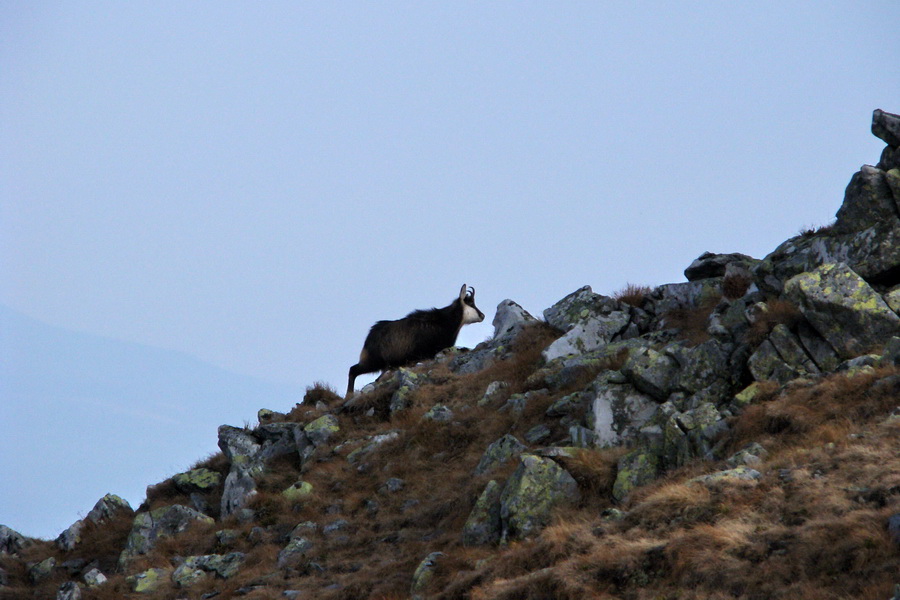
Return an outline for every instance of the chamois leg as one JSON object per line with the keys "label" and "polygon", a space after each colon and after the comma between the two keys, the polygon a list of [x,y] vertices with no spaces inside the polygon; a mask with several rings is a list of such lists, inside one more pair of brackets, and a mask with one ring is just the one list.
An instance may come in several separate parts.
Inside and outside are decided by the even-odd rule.
{"label": "chamois leg", "polygon": [[355,380],[358,375],[366,372],[360,364],[356,364],[350,368],[349,372],[347,392],[346,391],[345,399],[349,399],[353,395],[354,389]]}

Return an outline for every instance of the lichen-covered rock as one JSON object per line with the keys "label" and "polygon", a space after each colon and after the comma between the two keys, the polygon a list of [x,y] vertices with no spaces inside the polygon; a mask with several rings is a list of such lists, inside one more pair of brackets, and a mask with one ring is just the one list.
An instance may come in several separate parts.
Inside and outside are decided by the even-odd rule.
{"label": "lichen-covered rock", "polygon": [[0,525],[0,554],[5,554],[16,555],[24,548],[28,545],[29,541],[26,537],[12,529],[4,525]]}
{"label": "lichen-covered rock", "polygon": [[332,437],[340,431],[339,423],[337,417],[331,414],[326,414],[311,422],[303,427],[303,431],[313,444],[318,447],[326,444],[330,441]]}
{"label": "lichen-covered rock", "polygon": [[490,480],[476,502],[469,516],[463,529],[463,544],[469,546],[492,544],[498,542],[501,536],[500,501],[502,490],[501,486],[494,480]]}
{"label": "lichen-covered rock", "polygon": [[884,343],[900,331],[900,318],[862,278],[845,264],[825,264],[811,272],[796,275],[785,284],[785,293],[789,299],[799,306],[802,313],[812,326],[835,350],[842,359],[849,359],[864,353]]}
{"label": "lichen-covered rock", "polygon": [[56,600],[81,600],[82,596],[79,584],[75,582],[70,581],[62,584],[59,588],[56,595]]}
{"label": "lichen-covered rock", "polygon": [[50,557],[31,566],[28,570],[28,576],[31,582],[36,584],[46,580],[50,577],[56,567],[57,562],[54,557]]}
{"label": "lichen-covered rock", "polygon": [[661,402],[665,400],[673,390],[673,385],[680,369],[680,365],[670,356],[647,346],[630,352],[630,353],[621,371],[637,389]]}
{"label": "lichen-covered rock", "polygon": [[562,331],[569,331],[577,325],[586,321],[593,315],[609,314],[620,309],[619,303],[612,298],[593,293],[590,286],[585,286],[568,295],[543,312],[545,321],[551,326]]}
{"label": "lichen-covered rock", "polygon": [[837,354],[830,344],[811,326],[807,322],[803,321],[797,326],[797,335],[801,344],[806,352],[821,373],[828,373],[835,370],[841,361]]}
{"label": "lichen-covered rock", "polygon": [[82,577],[86,585],[90,588],[99,587],[107,582],[107,577],[97,568],[92,568],[83,575]]}
{"label": "lichen-covered rock", "polygon": [[882,296],[889,307],[896,313],[900,314],[900,286],[896,286]]}
{"label": "lichen-covered rock", "polygon": [[520,465],[507,482],[501,495],[502,540],[507,541],[524,538],[537,533],[549,523],[553,509],[562,503],[577,501],[581,496],[575,479],[554,461],[550,459],[524,453],[520,458]]}
{"label": "lichen-covered rock", "polygon": [[281,550],[278,555],[277,562],[278,567],[282,569],[289,568],[295,568],[299,566],[308,551],[313,548],[313,543],[305,537],[298,537],[290,540],[286,547]]}
{"label": "lichen-covered rock", "polygon": [[386,433],[373,436],[362,446],[347,455],[347,461],[351,464],[357,464],[363,457],[382,445],[395,439],[399,438],[399,432],[395,431],[391,431]]}
{"label": "lichen-covered rock", "polygon": [[699,483],[706,485],[712,485],[736,481],[740,481],[755,482],[761,478],[761,473],[745,465],[730,469],[709,474],[693,478],[688,481]]}
{"label": "lichen-covered rock", "polygon": [[527,431],[524,435],[526,441],[530,444],[536,444],[548,438],[552,433],[550,429],[544,424],[539,424]]}
{"label": "lichen-covered rock", "polygon": [[419,375],[408,369],[402,368],[398,370],[397,379],[398,377],[399,385],[391,398],[389,407],[392,414],[407,409],[411,404],[411,395],[424,381],[423,376]]}
{"label": "lichen-covered rock", "polygon": [[583,320],[574,324],[563,336],[556,340],[543,351],[543,358],[548,362],[563,356],[585,354],[603,347],[615,340],[626,328],[630,322],[630,313],[626,310],[614,310],[606,313],[591,313]]}
{"label": "lichen-covered rock", "polygon": [[152,568],[140,573],[126,578],[126,580],[131,586],[133,591],[137,593],[151,593],[157,591],[170,580],[172,569]]}
{"label": "lichen-covered rock", "polygon": [[489,471],[499,465],[518,456],[526,450],[526,446],[520,442],[517,438],[509,434],[505,435],[488,446],[480,460],[474,471],[474,475],[480,475]]}
{"label": "lichen-covered rock", "polygon": [[686,348],[682,346],[673,344],[666,348],[666,352],[677,355],[676,361],[681,365],[674,382],[674,387],[688,393],[693,394],[720,383],[730,385],[732,381],[739,378],[739,373],[735,373],[730,361],[734,348],[734,344],[712,339],[691,348]]}
{"label": "lichen-covered rock", "polygon": [[219,486],[222,481],[222,477],[220,473],[206,468],[199,468],[175,475],[172,480],[178,490],[183,493],[206,492]]}
{"label": "lichen-covered rock", "polygon": [[873,113],[873,119],[871,128],[872,134],[883,140],[890,146],[896,147],[900,146],[900,115],[889,113],[877,108]]}
{"label": "lichen-covered rock", "polygon": [[588,419],[596,436],[596,443],[600,446],[609,446],[618,445],[637,435],[638,431],[652,418],[660,404],[649,396],[640,392],[630,384],[612,383],[606,372],[599,376],[589,387],[586,393],[590,404],[590,411]]}
{"label": "lichen-covered rock", "polygon": [[241,552],[234,552],[223,555],[216,554],[187,557],[173,574],[172,579],[182,587],[187,587],[209,573],[223,579],[228,579],[236,575],[245,561],[246,555]]}
{"label": "lichen-covered rock", "polygon": [[453,413],[450,408],[441,404],[439,404],[434,406],[423,415],[423,419],[438,422],[450,422],[453,418]]}
{"label": "lichen-covered rock", "polygon": [[128,502],[122,498],[114,494],[107,494],[97,502],[87,516],[85,520],[98,524],[120,514],[133,514],[134,511]]}
{"label": "lichen-covered rock", "polygon": [[719,254],[708,252],[704,252],[701,256],[694,260],[689,267],[685,269],[684,274],[686,278],[689,282],[716,277],[724,277],[728,265],[736,263],[742,265],[749,266],[759,261],[751,257],[740,253],[723,254]]}
{"label": "lichen-covered rock", "polygon": [[784,384],[800,376],[800,372],[782,360],[775,347],[770,340],[764,340],[749,359],[748,366],[750,371],[756,381],[763,381],[772,380]]}
{"label": "lichen-covered rock", "polygon": [[180,588],[188,588],[208,578],[207,573],[201,569],[188,565],[187,561],[175,569],[171,576],[172,581]]}
{"label": "lichen-covered rock", "polygon": [[486,406],[501,397],[505,390],[509,387],[508,383],[500,381],[494,381],[488,385],[482,397],[477,404],[479,406]]}
{"label": "lichen-covered rock", "polygon": [[710,403],[702,403],[696,407],[684,412],[676,412],[669,417],[663,428],[663,463],[666,468],[675,468],[683,465],[695,458],[712,458],[710,454],[714,440],[724,431],[727,426],[722,416],[714,405]]}
{"label": "lichen-covered rock", "polygon": [[255,475],[257,471],[239,464],[233,462],[230,472],[226,477],[220,505],[220,511],[222,518],[235,514],[246,506],[250,498],[257,493]]}
{"label": "lichen-covered rock", "polygon": [[494,329],[493,340],[508,343],[514,339],[527,324],[537,322],[537,320],[518,304],[511,300],[507,299],[498,304],[495,316],[492,322]]}
{"label": "lichen-covered rock", "polygon": [[900,337],[896,336],[890,339],[885,346],[881,357],[878,364],[880,366],[900,366]]}
{"label": "lichen-covered rock", "polygon": [[258,452],[249,459],[260,465],[260,471],[268,461],[287,455],[296,451],[296,437],[301,425],[291,422],[263,423],[249,434],[261,445]]}
{"label": "lichen-covered rock", "polygon": [[728,466],[735,468],[741,466],[748,466],[750,467],[759,465],[768,454],[768,453],[759,443],[753,442],[734,454],[725,461]]}
{"label": "lichen-covered rock", "polygon": [[190,508],[179,505],[173,505],[158,508],[150,512],[143,512],[136,515],[124,549],[120,557],[120,565],[124,566],[133,557],[147,553],[153,548],[159,539],[172,536],[182,532],[192,525],[197,524],[206,524],[211,525],[215,522],[209,517]]}
{"label": "lichen-covered rock", "polygon": [[676,310],[697,308],[708,303],[716,303],[722,296],[723,277],[714,277],[690,282],[661,285],[655,288],[650,294],[645,308],[656,315],[662,327],[668,327],[666,320],[666,314]]}
{"label": "lichen-covered rock", "polygon": [[729,407],[733,412],[738,413],[758,400],[761,396],[763,392],[763,388],[759,381],[755,381],[736,394]]}
{"label": "lichen-covered rock", "polygon": [[445,554],[441,552],[433,552],[420,562],[413,575],[410,591],[412,600],[424,600],[426,596],[425,597],[424,593],[433,577],[438,561]]}
{"label": "lichen-covered rock", "polygon": [[842,233],[860,231],[878,223],[887,223],[898,220],[897,206],[884,171],[875,167],[865,165],[852,178],[846,189],[844,201],[836,214],[835,231]]}
{"label": "lichen-covered rock", "polygon": [[233,463],[248,464],[256,460],[256,458],[261,448],[261,444],[250,432],[245,429],[226,425],[221,425],[218,429],[218,446],[226,457]]}
{"label": "lichen-covered rock", "polygon": [[821,372],[807,353],[797,337],[792,334],[784,324],[777,324],[766,339],[759,347],[750,358],[748,362],[749,369],[757,381],[773,380],[783,384],[798,377],[817,374]]}
{"label": "lichen-covered rock", "polygon": [[840,232],[831,230],[809,235],[799,235],[784,242],[754,267],[754,277],[761,289],[771,294],[780,294],[786,281],[799,274],[811,271],[822,265],[834,263],[845,263],[862,277],[871,280],[887,278],[900,266],[900,220],[889,221],[873,224],[859,231]]}
{"label": "lichen-covered rock", "polygon": [[288,501],[295,502],[301,500],[309,496],[313,492],[313,487],[311,483],[303,481],[297,481],[282,492],[282,494]]}
{"label": "lichen-covered rock", "polygon": [[661,462],[658,454],[653,448],[641,445],[633,449],[619,459],[616,479],[614,483],[612,494],[615,499],[621,503],[635,488],[650,482],[657,478],[661,469]]}
{"label": "lichen-covered rock", "polygon": [[57,547],[64,551],[70,551],[74,549],[81,540],[81,533],[85,525],[85,521],[80,519],[71,525],[65,530],[54,540]]}

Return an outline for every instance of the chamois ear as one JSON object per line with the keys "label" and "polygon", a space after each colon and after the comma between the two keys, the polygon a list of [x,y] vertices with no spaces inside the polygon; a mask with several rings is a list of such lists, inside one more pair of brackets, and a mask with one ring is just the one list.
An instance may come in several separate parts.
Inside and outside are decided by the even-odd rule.
{"label": "chamois ear", "polygon": [[463,284],[460,291],[459,299],[460,301],[464,301],[466,296],[467,290],[467,285]]}

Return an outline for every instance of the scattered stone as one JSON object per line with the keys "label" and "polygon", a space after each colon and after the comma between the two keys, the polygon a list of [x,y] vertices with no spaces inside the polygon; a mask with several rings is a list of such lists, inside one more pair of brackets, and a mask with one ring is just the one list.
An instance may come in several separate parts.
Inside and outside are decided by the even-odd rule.
{"label": "scattered stone", "polygon": [[62,584],[57,591],[56,600],[81,600],[82,596],[80,586],[75,582],[70,581]]}
{"label": "scattered stone", "polygon": [[506,382],[496,381],[488,385],[483,396],[478,402],[478,406],[485,406],[491,403],[499,397],[509,386]]}
{"label": "scattered stone", "polygon": [[474,475],[481,475],[506,462],[518,456],[526,450],[526,446],[513,436],[509,434],[506,434],[496,441],[490,444],[482,456],[474,471]]}
{"label": "scattered stone", "polygon": [[575,479],[553,460],[523,453],[520,457],[520,465],[507,482],[501,495],[501,504],[502,540],[509,541],[526,538],[537,533],[550,522],[552,509],[564,502],[576,502],[581,496]]}
{"label": "scattered stone", "polygon": [[398,478],[389,478],[381,487],[379,490],[383,493],[395,493],[401,491],[405,486],[405,480]]}
{"label": "scattered stone", "polygon": [[693,478],[688,482],[694,482],[706,485],[713,485],[724,482],[737,481],[748,481],[755,482],[761,478],[761,474],[757,471],[747,466],[738,466],[738,467]]}
{"label": "scattered stone", "polygon": [[301,481],[297,481],[282,492],[282,495],[291,502],[296,502],[303,499],[311,494],[313,490],[313,486],[309,482]]}
{"label": "scattered stone", "polygon": [[410,590],[412,600],[425,600],[424,590],[426,590],[430,582],[433,577],[437,562],[445,554],[441,552],[432,552],[419,564],[414,573]]}
{"label": "scattered stone", "polygon": [[439,404],[434,406],[422,416],[424,419],[438,422],[450,422],[453,418],[453,413],[451,409],[443,405]]}
{"label": "scattered stone", "polygon": [[29,539],[12,529],[4,525],[0,525],[0,554],[5,554],[16,555],[29,544]]}
{"label": "scattered stone", "polygon": [[178,490],[183,493],[189,494],[195,492],[206,492],[219,486],[222,481],[222,477],[220,473],[206,468],[200,468],[178,474],[173,477],[173,482]]}
{"label": "scattered stone", "polygon": [[137,593],[150,593],[157,590],[170,580],[172,569],[152,568],[140,573],[126,578],[127,583],[131,585],[133,591]]}
{"label": "scattered stone", "polygon": [[37,584],[49,578],[56,566],[56,558],[50,557],[31,566],[28,570],[28,575],[31,582]]}
{"label": "scattered stone", "polygon": [[107,577],[97,568],[93,568],[86,573],[82,577],[86,585],[90,588],[95,588],[107,582]]}
{"label": "scattered stone", "polygon": [[500,500],[502,491],[501,486],[494,480],[490,480],[486,486],[469,515],[463,530],[463,543],[468,546],[485,545],[499,542],[501,535]]}
{"label": "scattered stone", "polygon": [[338,519],[324,526],[322,532],[326,535],[330,535],[338,532],[347,530],[350,526],[349,522],[343,519]]}
{"label": "scattered stone", "polygon": [[279,568],[284,569],[297,567],[307,552],[313,547],[313,543],[306,538],[302,537],[292,539],[286,547],[279,552],[277,562]]}
{"label": "scattered stone", "polygon": [[727,465],[734,468],[742,465],[751,467],[759,465],[768,453],[760,444],[753,442],[730,457],[726,461]]}
{"label": "scattered stone", "polygon": [[525,433],[524,437],[529,444],[536,444],[547,438],[551,435],[551,430],[545,424],[539,424]]}

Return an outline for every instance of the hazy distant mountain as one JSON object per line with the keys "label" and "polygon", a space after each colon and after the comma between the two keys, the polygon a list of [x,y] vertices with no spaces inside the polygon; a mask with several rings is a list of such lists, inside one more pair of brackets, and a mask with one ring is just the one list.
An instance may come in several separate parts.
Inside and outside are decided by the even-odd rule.
{"label": "hazy distant mountain", "polygon": [[214,435],[196,436],[196,431],[213,432],[218,424],[247,422],[261,406],[285,410],[302,398],[303,389],[238,375],[177,352],[75,332],[41,323],[5,306],[0,306],[0,420],[4,433],[0,438],[0,522],[35,536],[55,536],[107,492],[117,493],[135,504],[140,503],[147,481],[154,481],[185,468],[199,458],[217,451]]}

